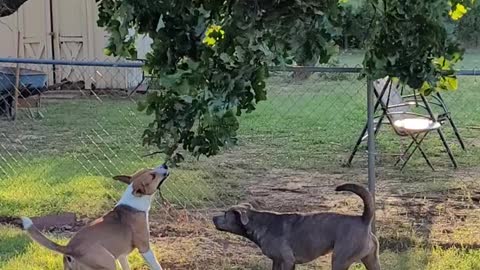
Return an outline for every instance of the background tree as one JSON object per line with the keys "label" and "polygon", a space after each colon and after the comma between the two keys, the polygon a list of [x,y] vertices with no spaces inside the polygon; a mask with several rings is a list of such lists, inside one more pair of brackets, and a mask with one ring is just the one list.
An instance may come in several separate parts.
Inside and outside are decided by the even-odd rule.
{"label": "background tree", "polygon": [[[144,133],[144,144],[157,146],[171,161],[176,162],[183,158],[177,151],[179,145],[196,156],[217,154],[222,147],[234,144],[239,124],[236,118],[244,112],[253,112],[256,103],[267,98],[265,89],[269,66],[314,61],[326,64],[336,51],[335,39],[341,34],[348,0],[328,0],[324,1],[310,0],[299,1],[281,0],[162,0],[98,0],[100,15],[99,25],[105,27],[111,34],[107,53],[119,56],[135,57],[134,36],[129,35],[129,29],[135,29],[137,34],[145,34],[153,39],[152,52],[147,55],[146,70],[157,79],[158,91],[151,91],[139,109],[155,116]],[[453,64],[462,57],[463,52],[458,43],[447,31],[447,24],[459,20],[472,4],[472,0],[434,0],[428,1],[406,0],[364,0],[373,13],[368,25],[370,32],[365,42],[366,51],[363,76],[375,79],[390,75],[415,88],[421,88],[426,94],[439,89],[454,90],[456,86]]]}
{"label": "background tree", "polygon": [[466,46],[476,48],[480,48],[480,2],[476,2],[475,6],[465,16],[459,23],[455,33],[459,40]]}
{"label": "background tree", "polygon": [[338,45],[342,48],[346,50],[351,49],[363,49],[365,46],[365,40],[368,34],[368,29],[370,28],[370,24],[375,14],[373,6],[363,0],[356,0],[345,3],[344,8],[342,14],[342,30],[341,35],[335,40]]}
{"label": "background tree", "polygon": [[[368,1],[362,0],[351,0],[344,8],[342,34],[335,42],[342,48],[346,50],[351,49],[364,49],[365,47],[364,41],[366,36],[368,36],[369,24],[374,14],[374,10],[372,6]],[[480,2],[475,2],[472,8],[459,22],[455,21],[447,20],[448,30],[453,35],[465,46],[472,48],[478,48],[480,45]]]}

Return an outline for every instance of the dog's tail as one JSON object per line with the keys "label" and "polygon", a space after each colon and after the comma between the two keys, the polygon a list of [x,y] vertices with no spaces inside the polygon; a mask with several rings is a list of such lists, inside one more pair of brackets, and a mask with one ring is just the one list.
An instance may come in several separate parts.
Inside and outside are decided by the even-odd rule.
{"label": "dog's tail", "polygon": [[27,231],[30,237],[41,245],[51,250],[65,255],[66,253],[66,247],[55,243],[43,235],[35,226],[30,218],[25,217],[21,217],[21,218],[23,229]]}
{"label": "dog's tail", "polygon": [[358,195],[363,200],[364,204],[364,209],[362,217],[363,222],[367,224],[371,222],[374,216],[374,212],[375,212],[373,199],[369,191],[363,187],[359,185],[355,184],[343,184],[345,185],[338,186],[335,191],[349,191],[354,193]]}

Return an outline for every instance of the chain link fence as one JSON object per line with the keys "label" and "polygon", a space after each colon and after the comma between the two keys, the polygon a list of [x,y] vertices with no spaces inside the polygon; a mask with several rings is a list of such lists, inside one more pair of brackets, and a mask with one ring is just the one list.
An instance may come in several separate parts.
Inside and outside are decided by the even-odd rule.
{"label": "chain link fence", "polygon": [[[239,145],[213,158],[196,160],[189,158],[172,172],[162,191],[166,203],[157,198],[151,216],[152,240],[162,265],[168,269],[268,269],[268,262],[251,243],[215,230],[210,220],[212,216],[237,203],[248,201],[260,208],[282,211],[336,211],[358,214],[362,206],[353,195],[333,193],[335,186],[344,182],[366,182],[366,145],[361,147],[350,167],[344,166],[366,121],[366,82],[358,79],[358,68],[296,68],[272,71],[268,84],[268,100],[259,104],[255,111],[240,118]],[[38,216],[71,212],[76,213],[80,226],[105,212],[115,204],[125,187],[110,178],[115,175],[132,173],[144,167],[155,166],[162,162],[158,157],[144,156],[156,150],[141,145],[142,133],[152,118],[137,111],[137,103],[151,89],[139,63],[75,62],[12,60],[0,64],[0,216]],[[454,201],[468,204],[456,213],[462,213],[470,205],[478,205],[475,191],[468,187],[478,179],[480,156],[480,78],[474,69],[464,70],[459,79],[459,91],[442,94],[468,150],[461,150],[448,124],[444,129],[460,168],[453,170],[438,138],[432,136],[424,143],[437,171],[431,171],[417,154],[402,174],[394,163],[409,141],[398,137],[388,126],[383,126],[377,138],[379,233],[383,247],[398,250],[413,243],[418,235],[430,242],[448,242],[450,236],[442,233],[443,227],[435,227],[440,216],[433,204],[444,197],[436,197],[427,202],[421,200],[434,191],[441,191],[449,196],[470,193]],[[467,218],[452,227],[478,222],[476,214],[464,212]],[[324,258],[306,267],[328,266],[328,259]],[[3,257],[5,270],[16,255]],[[133,267],[139,269],[142,260],[131,260]],[[67,235],[75,231],[74,227],[62,230]]]}

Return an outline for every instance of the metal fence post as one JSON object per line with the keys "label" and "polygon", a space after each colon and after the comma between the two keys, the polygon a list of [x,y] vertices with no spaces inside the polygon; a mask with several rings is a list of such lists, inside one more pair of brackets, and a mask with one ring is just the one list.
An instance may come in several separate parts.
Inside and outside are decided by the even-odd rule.
{"label": "metal fence post", "polygon": [[[375,188],[376,184],[375,169],[375,152],[376,152],[375,148],[374,111],[374,103],[373,82],[369,77],[367,80],[367,106],[368,128],[368,187],[371,194],[373,198],[374,205],[374,209],[376,209],[375,202]],[[376,219],[375,214],[372,224],[372,230],[375,235],[376,232],[375,221]]]}

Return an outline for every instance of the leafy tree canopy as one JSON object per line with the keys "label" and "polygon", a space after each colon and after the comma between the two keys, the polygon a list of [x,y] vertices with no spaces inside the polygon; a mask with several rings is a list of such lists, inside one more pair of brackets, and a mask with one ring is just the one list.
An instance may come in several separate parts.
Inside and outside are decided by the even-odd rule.
{"label": "leafy tree canopy", "polygon": [[[158,90],[150,93],[139,109],[155,117],[144,132],[144,143],[157,146],[174,163],[184,158],[176,151],[180,146],[197,156],[217,154],[221,148],[235,143],[239,123],[237,119],[242,113],[253,111],[257,102],[265,100],[267,96],[265,89],[269,66],[311,62],[327,63],[337,50],[334,40],[342,32],[344,8],[349,5],[348,0],[182,0],[98,0],[100,14],[99,25],[105,27],[111,33],[110,42],[106,50],[108,54],[127,57],[136,57],[134,44],[135,36],[130,34],[130,29],[135,29],[136,33],[148,35],[153,40],[152,52],[147,55],[146,70],[157,79]],[[454,90],[456,83],[453,64],[462,58],[463,51],[447,30],[447,23],[459,21],[473,4],[473,0],[431,0],[427,1],[409,0],[363,0],[373,7],[374,13],[370,22],[370,33],[366,38],[367,50],[364,61],[364,76],[374,79],[389,75],[415,88],[420,88],[427,93],[441,89]]]}

